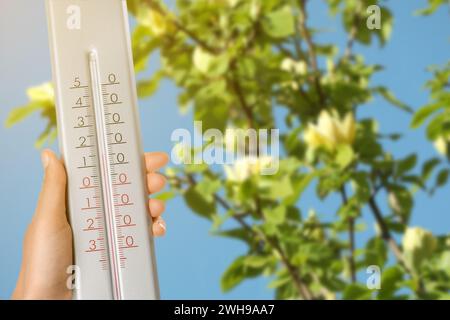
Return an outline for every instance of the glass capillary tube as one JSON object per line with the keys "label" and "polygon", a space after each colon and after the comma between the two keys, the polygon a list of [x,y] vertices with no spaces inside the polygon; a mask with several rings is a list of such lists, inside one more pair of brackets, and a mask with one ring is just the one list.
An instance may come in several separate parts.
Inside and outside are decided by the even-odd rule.
{"label": "glass capillary tube", "polygon": [[121,287],[121,283],[119,265],[119,247],[116,228],[114,198],[109,147],[108,146],[105,111],[104,107],[98,55],[97,51],[94,49],[89,52],[89,67],[92,90],[92,99],[96,128],[98,154],[98,158],[100,169],[103,205],[105,216],[107,231],[107,240],[112,282],[113,296],[115,300],[119,300],[123,298]]}

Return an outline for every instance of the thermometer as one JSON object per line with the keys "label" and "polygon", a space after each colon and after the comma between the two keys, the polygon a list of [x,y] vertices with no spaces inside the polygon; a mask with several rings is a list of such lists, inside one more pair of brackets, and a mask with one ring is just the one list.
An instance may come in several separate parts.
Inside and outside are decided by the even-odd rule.
{"label": "thermometer", "polygon": [[60,146],[68,177],[68,211],[74,239],[75,282],[74,299],[159,299],[159,294],[153,240],[149,226],[148,203],[145,180],[145,167],[140,135],[136,89],[130,41],[126,0],[46,0],[47,12]]}

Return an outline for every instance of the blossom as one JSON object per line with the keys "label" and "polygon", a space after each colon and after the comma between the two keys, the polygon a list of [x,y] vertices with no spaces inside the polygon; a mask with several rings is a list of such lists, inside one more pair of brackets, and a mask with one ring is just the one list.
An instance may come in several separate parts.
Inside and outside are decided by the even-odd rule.
{"label": "blossom", "polygon": [[42,84],[38,86],[32,87],[27,90],[27,95],[28,97],[31,101],[47,105],[47,104],[52,105],[54,100],[54,90],[52,84],[49,82]]}
{"label": "blossom", "polygon": [[236,160],[232,166],[228,165],[224,165],[224,170],[227,180],[234,182],[242,182],[248,179],[252,176],[260,174],[264,168],[270,168],[273,162],[273,158],[269,156],[263,156],[259,157],[249,156]]}
{"label": "blossom", "polygon": [[157,11],[152,9],[143,10],[138,14],[137,18],[141,24],[145,26],[150,29],[153,35],[157,37],[161,36],[170,31],[172,27],[171,23],[164,15]]}
{"label": "blossom", "polygon": [[402,243],[406,261],[411,266],[416,268],[426,259],[430,257],[437,246],[437,241],[431,232],[428,231],[419,227],[410,227],[406,229],[406,230],[402,240]]}
{"label": "blossom", "polygon": [[304,134],[305,141],[310,148],[314,149],[322,147],[330,151],[335,150],[337,146],[343,144],[352,145],[355,139],[356,127],[353,115],[349,112],[342,120],[335,111],[331,112],[331,113],[325,110],[320,113],[317,124],[309,123]]}
{"label": "blossom", "polygon": [[307,72],[307,64],[303,61],[296,61],[291,58],[285,58],[281,63],[281,67],[280,65],[281,70],[288,72],[292,72],[298,75],[305,75]]}
{"label": "blossom", "polygon": [[450,141],[449,141],[450,139],[440,136],[434,141],[434,145],[437,151],[441,154],[445,156],[448,154],[448,145]]}
{"label": "blossom", "polygon": [[[257,136],[257,132],[252,129],[228,128],[225,131],[224,141],[227,152],[235,152],[236,150],[239,152],[244,152],[247,146],[250,151],[256,151],[258,145],[263,143],[267,143],[267,140],[260,136]],[[254,134],[251,134],[253,130]]]}
{"label": "blossom", "polygon": [[193,56],[193,63],[196,68],[201,72],[206,74],[209,70],[214,62],[215,57],[199,46],[198,46],[194,49]]}
{"label": "blossom", "polygon": [[426,252],[432,252],[436,247],[436,240],[433,236],[432,233],[426,230],[419,227],[408,227],[403,237],[402,243],[404,251],[414,251],[421,250],[425,249]]}
{"label": "blossom", "polygon": [[190,164],[191,162],[191,147],[188,145],[180,142],[180,143],[175,144],[173,148],[172,149],[172,158],[175,163],[182,164],[180,163],[186,164]]}
{"label": "blossom", "polygon": [[154,10],[150,10],[150,14],[149,17],[151,25],[153,31],[156,36],[159,36],[164,34],[168,28],[168,23],[165,17],[163,16],[158,12]]}

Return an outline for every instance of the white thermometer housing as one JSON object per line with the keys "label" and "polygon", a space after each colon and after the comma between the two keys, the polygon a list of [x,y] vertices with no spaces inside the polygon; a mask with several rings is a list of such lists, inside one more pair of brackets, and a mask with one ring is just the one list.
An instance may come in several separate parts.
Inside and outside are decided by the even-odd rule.
{"label": "white thermometer housing", "polygon": [[144,157],[141,141],[136,88],[130,40],[126,0],[46,0],[59,138],[60,146],[68,177],[68,211],[73,234],[75,268],[74,299],[159,299],[159,293],[153,240],[150,227]]}

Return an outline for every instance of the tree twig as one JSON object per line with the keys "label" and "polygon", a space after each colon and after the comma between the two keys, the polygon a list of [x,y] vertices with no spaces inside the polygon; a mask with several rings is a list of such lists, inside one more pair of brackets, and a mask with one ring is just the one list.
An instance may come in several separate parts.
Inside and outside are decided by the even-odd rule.
{"label": "tree twig", "polygon": [[[372,190],[372,194],[369,200],[369,206],[381,231],[381,236],[390,248],[399,264],[403,267],[408,274],[414,275],[413,271],[408,265],[405,260],[402,252],[399,246],[396,241],[391,234],[388,226],[383,217],[383,215],[376,201],[376,196],[378,190]],[[426,290],[423,282],[420,278],[418,282],[419,283],[418,294],[426,294]]]}
{"label": "tree twig", "polygon": [[326,103],[326,99],[321,86],[320,81],[320,71],[318,67],[317,57],[314,43],[313,43],[311,35],[307,27],[306,22],[307,19],[306,0],[299,0],[300,13],[299,18],[299,23],[300,33],[305,41],[307,45],[310,63],[313,70],[314,71],[313,80],[316,90],[318,94],[321,105],[324,107]]}
{"label": "tree twig", "polygon": [[346,46],[344,52],[344,54],[337,64],[338,67],[345,61],[349,59],[352,55],[352,51],[358,30],[358,24],[360,23],[360,19],[359,12],[361,9],[361,4],[359,1],[357,4],[356,11],[353,16],[352,23],[347,40]]}
{"label": "tree twig", "polygon": [[[354,256],[355,248],[355,231],[354,227],[355,223],[355,219],[352,217],[348,217],[347,221],[348,225],[349,245],[349,249],[350,253],[349,256],[349,260],[351,279],[352,283],[356,283],[356,273],[355,254]],[[342,185],[340,191],[342,200],[345,206],[348,202],[348,199],[345,187],[345,185]]]}
{"label": "tree twig", "polygon": [[249,128],[254,128],[254,121],[252,109],[247,103],[241,86],[238,80],[234,77],[231,79],[230,83],[238,99],[243,111],[246,116]]}
{"label": "tree twig", "polygon": [[381,231],[381,236],[386,242],[391,249],[398,262],[403,265],[403,266],[408,273],[411,273],[411,271],[405,263],[402,252],[394,238],[393,238],[380,210],[377,204],[375,198],[373,194],[369,200],[369,206]]}
{"label": "tree twig", "polygon": [[[278,253],[283,263],[293,279],[299,293],[303,298],[307,300],[311,300],[314,298],[312,293],[302,280],[298,270],[290,261],[287,255],[282,248],[279,242],[276,238],[268,236],[263,233],[261,233],[264,238]],[[255,196],[254,200],[256,205],[256,214],[264,221],[264,217],[259,197]]]}
{"label": "tree twig", "polygon": [[183,26],[180,22],[169,15],[165,11],[159,4],[152,0],[143,0],[145,4],[156,11],[170,21],[176,29],[184,33],[190,37],[190,38],[204,49],[212,53],[217,53],[222,51],[209,45],[204,41],[198,37],[195,33],[188,29]]}
{"label": "tree twig", "polygon": [[[293,279],[300,296],[306,300],[312,300],[314,297],[312,293],[303,281],[300,276],[296,267],[292,265],[289,259],[284,251],[281,247],[277,240],[267,236],[264,233],[254,229],[249,225],[245,221],[241,216],[232,215],[232,217],[244,228],[255,236],[262,238],[265,241],[278,253],[280,257],[282,262],[286,268]],[[223,198],[216,194],[212,195],[219,205],[226,210],[234,210]],[[187,177],[186,181],[192,186],[195,186],[197,183],[193,175],[188,173],[186,176]],[[259,206],[259,211],[262,216],[261,209]]]}

